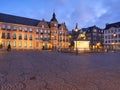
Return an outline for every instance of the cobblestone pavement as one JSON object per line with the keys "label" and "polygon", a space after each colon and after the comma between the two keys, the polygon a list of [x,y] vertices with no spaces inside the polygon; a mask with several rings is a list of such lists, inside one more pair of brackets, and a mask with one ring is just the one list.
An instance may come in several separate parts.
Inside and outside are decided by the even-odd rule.
{"label": "cobblestone pavement", "polygon": [[114,53],[96,53],[98,54],[93,53],[85,54],[81,54],[77,56],[74,54],[62,53],[46,51],[12,51],[10,52],[0,52],[0,90],[120,90],[120,52]]}

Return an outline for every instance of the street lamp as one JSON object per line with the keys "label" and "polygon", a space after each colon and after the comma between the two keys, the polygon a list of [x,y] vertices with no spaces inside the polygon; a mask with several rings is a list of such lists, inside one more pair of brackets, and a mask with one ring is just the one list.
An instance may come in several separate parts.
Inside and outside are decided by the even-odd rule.
{"label": "street lamp", "polygon": [[113,44],[115,48],[114,49],[115,52],[116,48],[116,43],[115,38],[117,35],[114,31],[113,36],[114,40],[114,44]]}
{"label": "street lamp", "polygon": [[76,32],[76,55],[78,55],[77,43],[77,36],[78,28],[78,24],[76,22],[76,26],[74,31]]}

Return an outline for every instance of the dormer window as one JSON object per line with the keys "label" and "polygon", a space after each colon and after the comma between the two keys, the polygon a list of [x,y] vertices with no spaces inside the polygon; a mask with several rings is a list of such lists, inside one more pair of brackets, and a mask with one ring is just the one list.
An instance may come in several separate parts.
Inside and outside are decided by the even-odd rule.
{"label": "dormer window", "polygon": [[44,28],[44,25],[42,25],[42,28]]}

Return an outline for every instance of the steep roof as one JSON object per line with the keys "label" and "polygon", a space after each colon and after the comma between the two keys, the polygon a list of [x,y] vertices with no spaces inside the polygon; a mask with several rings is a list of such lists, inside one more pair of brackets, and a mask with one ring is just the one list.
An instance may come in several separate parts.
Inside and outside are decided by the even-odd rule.
{"label": "steep roof", "polygon": [[120,22],[115,22],[117,23],[106,24],[105,30],[106,29],[108,29],[112,27],[117,27],[115,28],[120,27]]}
{"label": "steep roof", "polygon": [[51,21],[55,21],[58,22],[56,18],[56,16],[54,12],[51,20]]}
{"label": "steep roof", "polygon": [[33,26],[37,26],[40,21],[41,20],[32,19],[18,16],[11,15],[2,13],[0,13],[0,22],[4,22],[17,24],[28,25]]}

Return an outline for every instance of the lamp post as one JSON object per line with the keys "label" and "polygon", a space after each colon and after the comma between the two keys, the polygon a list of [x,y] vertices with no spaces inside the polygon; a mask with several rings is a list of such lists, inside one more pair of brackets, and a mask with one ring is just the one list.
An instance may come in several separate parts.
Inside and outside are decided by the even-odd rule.
{"label": "lamp post", "polygon": [[116,43],[115,39],[117,35],[114,31],[113,36],[114,40],[114,44],[113,44],[115,48],[114,49],[115,52],[116,48]]}
{"label": "lamp post", "polygon": [[77,36],[78,28],[78,24],[76,22],[76,26],[74,31],[76,32],[76,55],[78,55],[77,43]]}

